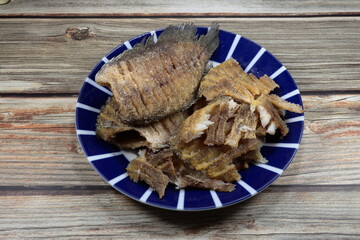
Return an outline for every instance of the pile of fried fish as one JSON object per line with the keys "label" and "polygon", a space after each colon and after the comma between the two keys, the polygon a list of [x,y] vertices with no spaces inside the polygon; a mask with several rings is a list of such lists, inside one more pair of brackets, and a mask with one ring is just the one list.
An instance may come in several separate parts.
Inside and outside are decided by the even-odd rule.
{"label": "pile of fried fish", "polygon": [[244,72],[236,60],[230,59],[212,68],[208,60],[219,45],[219,26],[213,23],[207,34],[197,36],[197,26],[190,23],[179,26],[170,26],[166,28],[155,43],[152,36],[105,64],[96,76],[96,83],[109,87],[113,93],[101,110],[97,120],[96,131],[97,136],[120,148],[141,149],[138,157],[130,162],[127,169],[130,178],[135,182],[144,181],[163,198],[167,184],[172,183],[179,188],[193,187],[228,192],[234,190],[234,181],[240,180],[239,169],[247,168],[250,163],[262,163],[266,162],[260,152],[266,134],[285,136],[289,130],[284,120],[285,110],[299,113],[303,112],[302,107],[284,100],[270,92],[279,86],[269,77],[265,75],[260,78]]}

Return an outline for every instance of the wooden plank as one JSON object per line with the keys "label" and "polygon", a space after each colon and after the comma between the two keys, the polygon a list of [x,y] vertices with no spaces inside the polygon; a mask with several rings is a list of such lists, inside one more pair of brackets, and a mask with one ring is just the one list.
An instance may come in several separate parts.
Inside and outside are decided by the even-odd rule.
{"label": "wooden plank", "polygon": [[[102,57],[119,44],[139,34],[171,24],[177,24],[188,21],[194,21],[197,25],[209,26],[213,20],[218,21],[223,29],[237,33],[249,38],[265,47],[283,62],[293,76],[302,92],[311,91],[337,91],[360,90],[360,52],[354,49],[360,49],[359,35],[360,31],[359,17],[337,18],[220,18],[144,19],[30,19],[0,19],[1,44],[0,53],[0,93],[77,93],[90,70]],[[82,33],[74,34],[76,29],[85,29]]]}
{"label": "wooden plank", "polygon": [[0,16],[100,16],[174,16],[215,15],[226,16],[231,15],[242,16],[265,15],[312,15],[345,14],[352,14],[360,12],[360,5],[359,1],[353,0],[337,1],[333,0],[327,1],[313,0],[295,1],[287,0],[285,1],[279,0],[268,2],[259,0],[251,1],[240,0],[238,1],[228,0],[222,1],[210,0],[206,2],[186,0],[174,2],[170,2],[165,0],[147,1],[124,1],[106,0],[101,2],[93,0],[63,1],[37,0],[16,0],[0,7]]}
{"label": "wooden plank", "polygon": [[[81,150],[75,134],[74,114],[76,99],[72,97],[30,98],[10,98],[0,98],[0,186],[52,186],[56,185],[77,186],[91,185],[96,186],[107,186],[95,172],[88,163]],[[276,182],[275,185],[301,184],[305,185],[344,184],[360,184],[360,153],[358,149],[360,145],[360,95],[327,95],[323,96],[303,96],[306,110],[305,121],[305,131],[299,151],[290,166]]]}
{"label": "wooden plank", "polygon": [[299,238],[304,239],[356,239],[360,237],[359,220],[360,210],[358,205],[360,201],[359,188],[354,191],[349,191],[345,188],[324,191],[308,190],[303,191],[296,187],[289,186],[282,188],[270,187],[262,193],[242,203],[215,211],[197,212],[193,213],[168,211],[143,205],[115,192],[100,193],[93,195],[64,195],[0,196],[0,238],[7,239],[42,238],[46,239],[59,238],[84,239],[94,238],[121,239],[174,239],[201,239],[295,239]]}

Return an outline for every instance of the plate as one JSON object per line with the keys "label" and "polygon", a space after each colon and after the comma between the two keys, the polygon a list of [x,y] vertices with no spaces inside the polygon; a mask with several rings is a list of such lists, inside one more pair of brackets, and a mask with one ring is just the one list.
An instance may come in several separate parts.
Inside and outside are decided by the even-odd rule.
{"label": "plate", "polygon": [[[135,153],[116,148],[95,136],[95,123],[101,107],[112,94],[110,90],[95,83],[95,75],[106,62],[130,48],[143,39],[155,34],[154,42],[164,29],[160,29],[143,34],[121,44],[100,60],[87,77],[81,89],[76,107],[76,127],[77,135],[83,151],[92,166],[103,179],[120,192],[129,197],[149,205],[166,209],[185,211],[209,210],[228,206],[245,200],[262,191],[278,178],[291,162],[298,149],[302,136],[304,125],[304,114],[286,112],[285,118],[289,128],[289,134],[281,139],[272,137],[268,137],[260,152],[268,160],[267,164],[252,165],[246,170],[240,171],[242,178],[236,185],[236,189],[232,192],[221,192],[205,190],[189,189],[178,190],[171,184],[167,187],[164,198],[159,199],[157,194],[145,182],[135,183],[130,180],[126,172],[126,168],[130,160],[136,157]],[[246,72],[251,73],[258,77],[266,74],[281,86],[273,92],[291,102],[302,105],[301,95],[291,75],[282,64],[267,50],[247,38],[221,29],[219,33],[220,45],[211,58],[214,66],[231,57],[237,60]],[[198,34],[205,34],[209,28],[198,27]]]}

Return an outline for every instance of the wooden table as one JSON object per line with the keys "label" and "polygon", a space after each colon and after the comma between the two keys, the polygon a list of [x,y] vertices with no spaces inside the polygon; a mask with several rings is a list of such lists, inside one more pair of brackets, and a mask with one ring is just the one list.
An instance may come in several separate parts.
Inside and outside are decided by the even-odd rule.
{"label": "wooden table", "polygon": [[[360,239],[360,0],[331,1],[310,0],[300,1],[244,1],[204,1],[186,0],[169,3],[165,0],[147,1],[83,0],[78,1],[14,0],[0,7],[0,239],[26,238],[117,239],[250,239],[254,238],[273,239],[333,239]],[[304,136],[297,155],[289,167],[277,181],[260,194],[244,202],[218,210],[203,212],[173,212],[150,207],[132,200],[114,190],[98,176],[88,163],[81,150],[75,134],[74,114],[77,95],[88,73],[100,58],[120,43],[143,32],[190,20],[199,25],[209,26],[211,22],[218,21],[222,28],[250,38],[270,51],[283,62],[295,79],[302,94],[306,110]]]}

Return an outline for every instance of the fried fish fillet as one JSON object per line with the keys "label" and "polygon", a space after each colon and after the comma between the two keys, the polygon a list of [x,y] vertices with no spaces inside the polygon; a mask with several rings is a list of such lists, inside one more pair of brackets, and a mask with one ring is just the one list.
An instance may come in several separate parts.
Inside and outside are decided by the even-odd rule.
{"label": "fried fish fillet", "polygon": [[111,96],[105,105],[101,109],[97,119],[96,130],[97,136],[108,142],[112,143],[120,148],[130,148],[147,147],[153,150],[158,150],[168,146],[169,139],[177,133],[180,126],[188,115],[187,111],[180,112],[148,125],[139,125],[133,126],[122,122],[116,109],[115,99]]}
{"label": "fried fish fillet", "polygon": [[219,44],[218,33],[218,25],[213,24],[207,34],[199,37],[196,35],[197,27],[191,24],[186,24],[179,26],[169,26],[159,37],[157,43],[154,42],[152,37],[134,46],[134,48],[126,51],[103,66],[96,76],[96,82],[101,85],[109,87],[113,93],[122,122],[130,124],[145,124],[153,122],[181,111],[188,108],[195,102],[199,83],[204,73],[208,60]]}

